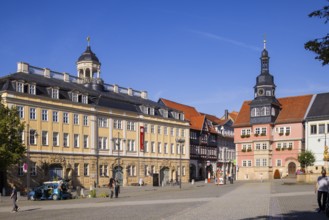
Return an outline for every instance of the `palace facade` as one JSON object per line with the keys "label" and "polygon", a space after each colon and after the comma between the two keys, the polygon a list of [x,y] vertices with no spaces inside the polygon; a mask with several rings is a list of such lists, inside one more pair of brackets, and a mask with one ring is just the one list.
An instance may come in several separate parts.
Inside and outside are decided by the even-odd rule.
{"label": "palace facade", "polygon": [[101,64],[89,45],[76,62],[77,76],[53,71],[46,68],[35,67],[23,62],[18,63],[17,72],[0,78],[0,91],[2,102],[9,107],[16,107],[21,119],[25,124],[25,129],[22,135],[22,140],[27,149],[27,155],[18,164],[7,171],[6,183],[15,183],[19,189],[24,189],[37,186],[42,182],[57,179],[67,179],[72,187],[81,186],[88,188],[92,185],[101,186],[107,185],[111,176],[119,178],[123,186],[137,184],[141,179],[144,183],[159,185],[168,183],[182,178],[182,182],[187,182],[189,178],[189,143],[189,124],[184,117],[184,113],[148,99],[147,92],[104,83],[101,77]]}

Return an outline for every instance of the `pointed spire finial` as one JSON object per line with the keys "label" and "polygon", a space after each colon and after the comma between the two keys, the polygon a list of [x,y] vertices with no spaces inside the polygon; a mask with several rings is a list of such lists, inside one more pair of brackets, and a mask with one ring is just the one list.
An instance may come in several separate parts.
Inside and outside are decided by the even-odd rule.
{"label": "pointed spire finial", "polygon": [[266,49],[266,34],[264,34],[264,41],[263,39],[264,45],[264,49]]}
{"label": "pointed spire finial", "polygon": [[88,47],[90,46],[90,37],[89,36],[87,37]]}

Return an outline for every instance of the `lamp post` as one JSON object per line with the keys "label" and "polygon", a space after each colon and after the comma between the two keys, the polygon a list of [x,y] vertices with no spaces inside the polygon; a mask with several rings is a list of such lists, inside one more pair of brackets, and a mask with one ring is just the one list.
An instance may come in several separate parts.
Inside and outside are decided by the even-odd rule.
{"label": "lamp post", "polygon": [[[224,184],[226,184],[226,159],[227,149],[224,145],[223,147],[223,158],[224,174]],[[222,138],[224,138],[224,126],[222,126],[220,130],[221,130]],[[221,142],[224,143],[224,142],[225,141]]]}
{"label": "lamp post", "polygon": [[[324,138],[324,156],[325,166],[325,170],[327,170],[328,166],[328,161],[329,159],[328,148],[326,140],[328,138],[326,137],[327,133],[324,133],[325,137]],[[318,142],[320,142],[321,138],[320,139],[319,137]]]}
{"label": "lamp post", "polygon": [[180,163],[180,180],[179,185],[181,190],[182,175],[182,144],[186,143],[185,142],[185,139],[178,138],[177,140],[176,138],[176,142],[179,144],[180,154],[180,158],[179,163],[180,161],[179,165]]}
{"label": "lamp post", "polygon": [[27,179],[27,192],[29,191],[30,187],[30,175],[31,171],[30,162],[30,149],[31,139],[31,135],[34,135],[32,136],[34,140],[33,139],[33,144],[35,144],[35,141],[34,141],[38,134],[37,133],[35,130],[31,130],[30,132],[29,125],[28,123],[27,125],[27,152],[26,150],[27,155],[27,159],[26,163],[27,167],[26,171]]}
{"label": "lamp post", "polygon": [[121,171],[120,164],[120,141],[121,141],[120,137],[120,133],[118,132],[117,138],[117,142],[115,139],[112,139],[113,142],[116,147],[117,145],[117,150],[118,156],[117,154],[118,159],[118,163],[117,166],[118,166],[116,171],[115,178],[116,178],[121,181],[120,175],[119,177]]}

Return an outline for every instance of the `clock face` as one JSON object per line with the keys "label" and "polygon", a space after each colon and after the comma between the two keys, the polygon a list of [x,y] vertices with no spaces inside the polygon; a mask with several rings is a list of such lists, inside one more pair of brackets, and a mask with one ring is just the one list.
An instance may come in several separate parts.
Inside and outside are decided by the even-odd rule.
{"label": "clock face", "polygon": [[263,95],[264,94],[264,90],[262,89],[258,89],[258,93],[259,95]]}

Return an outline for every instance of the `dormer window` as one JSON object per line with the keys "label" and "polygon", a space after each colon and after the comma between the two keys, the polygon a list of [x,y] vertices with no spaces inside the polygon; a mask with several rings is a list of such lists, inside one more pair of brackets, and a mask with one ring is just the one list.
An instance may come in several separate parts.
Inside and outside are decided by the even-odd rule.
{"label": "dormer window", "polygon": [[57,88],[51,88],[51,97],[54,99],[59,99],[59,89]]}
{"label": "dormer window", "polygon": [[24,93],[24,83],[22,82],[16,82],[16,91],[22,93]]}
{"label": "dormer window", "polygon": [[29,94],[34,95],[36,95],[36,85],[34,84],[30,84],[29,87]]}
{"label": "dormer window", "polygon": [[88,104],[88,96],[86,95],[82,95],[81,102],[84,104]]}
{"label": "dormer window", "polygon": [[179,114],[179,119],[183,121],[184,119],[184,114],[182,113]]}
{"label": "dormer window", "polygon": [[74,93],[73,91],[72,96],[72,101],[74,102],[78,102],[79,101],[79,97],[78,93]]}

